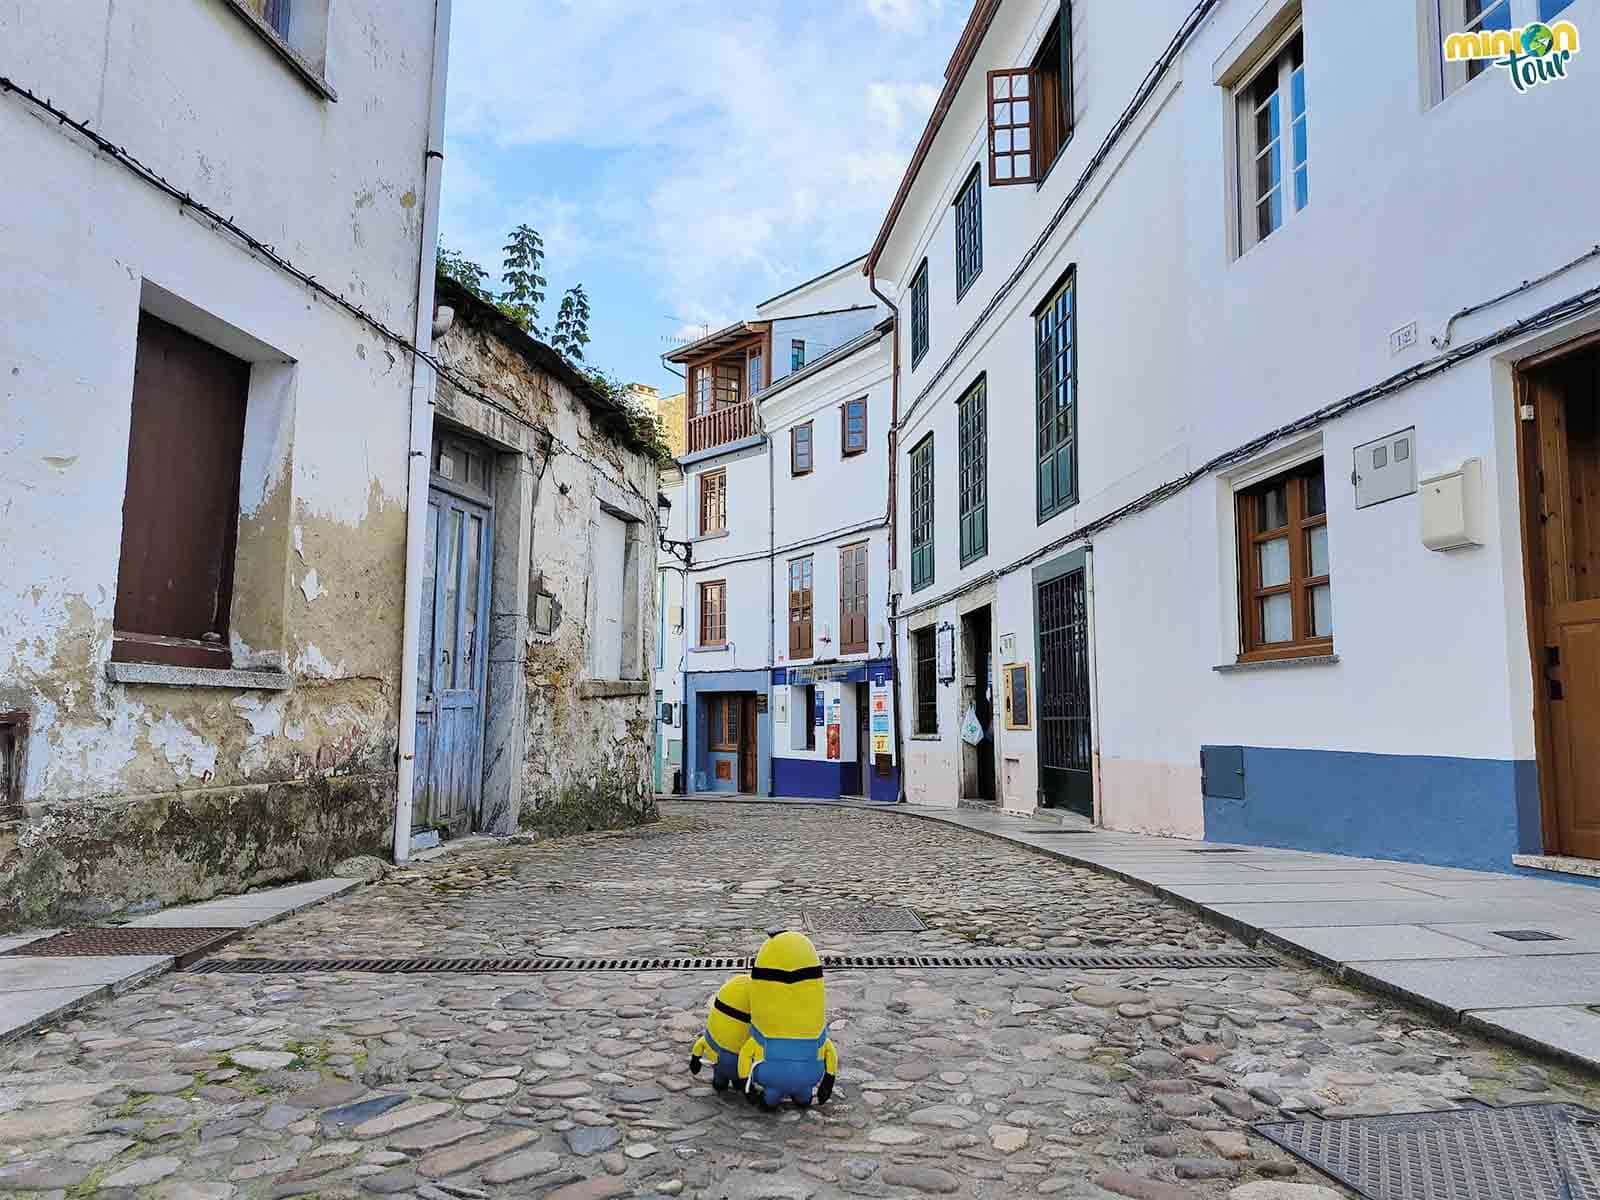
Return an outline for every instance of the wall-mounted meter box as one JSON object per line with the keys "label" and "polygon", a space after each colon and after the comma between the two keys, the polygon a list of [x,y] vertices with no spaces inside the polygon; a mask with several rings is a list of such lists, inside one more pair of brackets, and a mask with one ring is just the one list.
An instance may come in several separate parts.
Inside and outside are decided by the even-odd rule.
{"label": "wall-mounted meter box", "polygon": [[1469,458],[1456,468],[1422,479],[1420,486],[1420,527],[1422,543],[1430,550],[1443,551],[1481,544],[1480,508],[1481,502],[1481,459]]}
{"label": "wall-mounted meter box", "polygon": [[1356,500],[1355,507],[1360,509],[1412,494],[1417,490],[1415,429],[1412,427],[1355,447],[1352,477]]}

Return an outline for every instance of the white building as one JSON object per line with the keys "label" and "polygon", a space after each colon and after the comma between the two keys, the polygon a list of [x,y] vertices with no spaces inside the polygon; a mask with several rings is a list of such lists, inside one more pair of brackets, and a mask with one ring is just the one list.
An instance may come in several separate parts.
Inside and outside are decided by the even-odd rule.
{"label": "white building", "polygon": [[[1600,36],[1596,0],[1513,0],[1469,5],[1483,29],[1556,21],[1553,55],[1513,64],[1447,62],[1443,39],[1464,26],[1463,0],[1403,0],[1376,19],[1367,6],[1305,0],[1149,3],[1136,18],[1108,0],[979,0],[867,270],[899,308],[898,503],[905,786],[911,802],[949,806],[984,793],[989,756],[958,739],[961,717],[991,694],[995,796],[1008,811],[1062,805],[1114,827],[1512,870],[1514,854],[1600,856],[1600,660],[1591,649],[1600,540],[1585,517],[1600,456],[1594,421],[1600,263],[1593,220],[1600,74],[1578,38]],[[1487,148],[1538,145],[1526,159]]]}
{"label": "white building", "polygon": [[693,567],[686,573],[683,726],[686,785],[690,791],[800,796],[862,795],[891,801],[899,795],[892,721],[893,692],[888,620],[888,433],[892,343],[885,311],[867,291],[858,259],[758,305],[754,317],[679,349],[668,360],[683,364],[688,382],[684,498]]}
{"label": "white building", "polygon": [[[13,89],[0,94],[0,143],[18,181],[0,217],[0,275],[8,292],[0,328],[0,790],[0,924],[188,898],[324,870],[346,854],[386,851],[396,811],[396,757],[411,666],[402,660],[412,412],[427,413],[432,374],[386,329],[426,347],[430,333],[449,4],[250,0],[150,5],[58,0],[0,12],[0,36]],[[266,246],[324,289],[269,260]]]}

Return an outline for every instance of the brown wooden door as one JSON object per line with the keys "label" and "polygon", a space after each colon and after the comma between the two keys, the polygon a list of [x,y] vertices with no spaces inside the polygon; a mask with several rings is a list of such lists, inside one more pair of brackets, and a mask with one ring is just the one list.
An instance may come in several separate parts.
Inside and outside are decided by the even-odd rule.
{"label": "brown wooden door", "polygon": [[114,626],[118,637],[117,656],[195,666],[229,666],[228,636],[249,365],[156,318],[142,314],[138,326],[126,487]]}
{"label": "brown wooden door", "polygon": [[747,695],[741,698],[741,706],[739,728],[739,789],[741,793],[755,794],[758,788],[757,757],[757,714],[755,696]]}
{"label": "brown wooden door", "polygon": [[1600,858],[1600,410],[1600,348],[1592,348],[1524,373],[1519,400],[1532,406],[1533,420],[1522,422],[1529,561],[1529,583],[1541,784],[1548,850],[1577,857]]}

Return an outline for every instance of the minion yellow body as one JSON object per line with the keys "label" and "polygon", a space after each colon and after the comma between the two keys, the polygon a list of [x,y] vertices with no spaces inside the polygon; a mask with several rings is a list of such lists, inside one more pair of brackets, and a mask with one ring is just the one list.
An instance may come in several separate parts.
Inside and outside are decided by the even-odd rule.
{"label": "minion yellow body", "polygon": [[739,973],[725,982],[714,997],[708,1012],[705,1030],[691,1049],[690,1072],[699,1075],[704,1060],[713,1066],[712,1083],[715,1090],[722,1091],[743,1077],[739,1072],[742,1051],[749,1037],[751,976]]}
{"label": "minion yellow body", "polygon": [[740,1056],[738,1075],[746,1080],[747,1095],[773,1109],[787,1097],[804,1106],[815,1100],[825,1103],[832,1094],[837,1068],[837,1052],[828,1034],[823,970],[814,946],[803,934],[787,930],[768,939],[759,952],[750,976],[750,1037]]}

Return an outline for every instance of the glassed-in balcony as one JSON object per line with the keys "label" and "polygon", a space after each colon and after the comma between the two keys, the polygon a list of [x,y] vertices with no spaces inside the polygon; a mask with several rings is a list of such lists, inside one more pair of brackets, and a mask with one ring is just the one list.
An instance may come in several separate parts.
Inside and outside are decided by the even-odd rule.
{"label": "glassed-in balcony", "polygon": [[692,367],[692,401],[688,421],[687,452],[693,453],[736,442],[755,433],[754,397],[762,388],[764,380],[763,349],[755,348]]}

